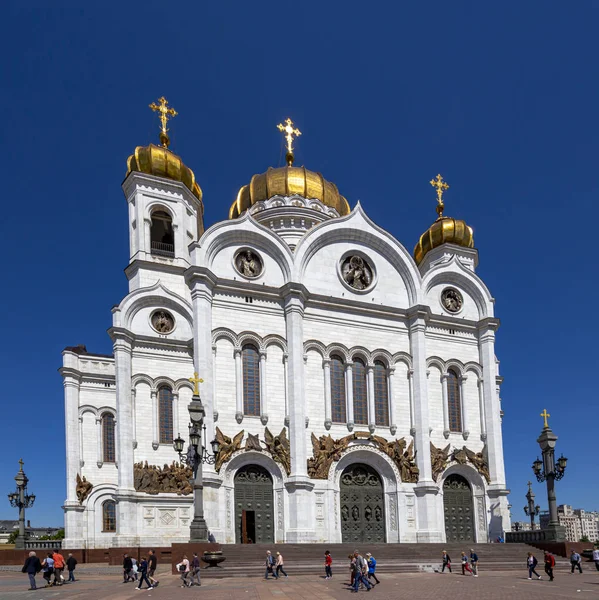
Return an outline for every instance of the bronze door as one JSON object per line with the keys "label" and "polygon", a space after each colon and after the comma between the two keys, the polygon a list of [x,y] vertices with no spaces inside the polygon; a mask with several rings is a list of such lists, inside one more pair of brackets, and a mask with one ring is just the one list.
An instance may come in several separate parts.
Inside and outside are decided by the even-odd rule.
{"label": "bronze door", "polygon": [[236,543],[274,543],[274,537],[273,483],[269,473],[263,468],[257,465],[249,465],[241,468],[236,474],[234,481],[235,507],[235,525]]}
{"label": "bronze door", "polygon": [[469,485],[465,478],[459,475],[449,475],[446,479],[443,486],[443,493],[446,539],[447,542],[474,542],[474,526],[472,493]]}
{"label": "bronze door", "polygon": [[383,485],[377,472],[366,464],[353,464],[346,468],[341,476],[340,487],[340,501],[342,536],[343,543],[378,543],[385,542],[385,517]]}

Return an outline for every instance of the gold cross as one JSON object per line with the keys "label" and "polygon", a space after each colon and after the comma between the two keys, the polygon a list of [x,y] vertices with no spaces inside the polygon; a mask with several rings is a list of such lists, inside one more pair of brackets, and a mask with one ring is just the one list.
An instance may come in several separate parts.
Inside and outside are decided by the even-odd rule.
{"label": "gold cross", "polygon": [[293,164],[294,155],[293,152],[293,136],[300,136],[301,134],[300,130],[296,128],[293,128],[293,123],[290,118],[287,118],[284,125],[280,123],[277,127],[281,132],[285,132],[285,136],[287,144],[287,154],[286,158],[289,166]]}
{"label": "gold cross", "polygon": [[548,423],[547,418],[551,416],[549,413],[548,414],[545,408],[542,414],[541,412],[541,415],[544,419],[544,427],[547,428],[548,428]]}
{"label": "gold cross", "polygon": [[195,396],[199,396],[199,383],[203,383],[203,379],[199,378],[197,372],[194,372],[194,377],[193,377],[188,380],[194,384],[194,390],[193,395]]}
{"label": "gold cross", "polygon": [[17,462],[20,464],[20,472],[24,471],[23,470],[23,468],[24,462],[22,458]]}
{"label": "gold cross", "polygon": [[430,184],[436,189],[438,205],[437,210],[439,217],[442,217],[444,208],[443,198],[443,194],[450,186],[445,182],[444,182],[442,177],[439,173],[435,178],[430,181]]}
{"label": "gold cross", "polygon": [[167,132],[168,130],[167,125],[168,119],[174,117],[178,114],[172,107],[168,107],[168,100],[164,97],[160,97],[158,100],[159,104],[153,103],[149,105],[152,110],[159,113],[159,117],[161,124],[161,132],[160,139],[162,144],[165,148],[169,146],[170,140]]}

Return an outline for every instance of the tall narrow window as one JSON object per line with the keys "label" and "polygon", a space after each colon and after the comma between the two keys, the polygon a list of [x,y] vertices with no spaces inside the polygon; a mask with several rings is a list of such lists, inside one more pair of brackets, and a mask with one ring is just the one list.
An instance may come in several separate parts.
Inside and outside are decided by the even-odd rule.
{"label": "tall narrow window", "polygon": [[448,414],[449,422],[449,427],[451,432],[462,432],[462,416],[460,390],[458,375],[453,369],[448,370],[447,387]]}
{"label": "tall narrow window", "polygon": [[255,416],[260,416],[260,359],[258,349],[253,345],[250,344],[243,346],[242,353],[243,375],[244,415]]}
{"label": "tall narrow window", "polygon": [[116,459],[115,444],[115,427],[114,416],[110,413],[105,413],[102,417],[102,430],[103,452],[103,462],[108,463],[115,463]]}
{"label": "tall narrow window", "polygon": [[164,444],[172,444],[174,439],[173,416],[173,394],[171,388],[167,386],[161,386],[158,391],[159,430],[159,443]]}
{"label": "tall narrow window", "polygon": [[108,500],[103,503],[102,508],[102,520],[103,526],[102,528],[103,532],[116,532],[116,507],[115,502],[111,500]]}
{"label": "tall narrow window", "polygon": [[353,365],[353,392],[354,414],[354,423],[360,425],[368,425],[368,420],[367,384],[367,377],[365,363],[360,359],[355,357]]}
{"label": "tall narrow window", "polygon": [[374,389],[375,411],[375,422],[377,426],[389,426],[389,403],[387,377],[387,367],[381,362],[376,360],[374,367]]}
{"label": "tall narrow window", "polygon": [[331,411],[332,421],[338,423],[347,423],[345,376],[344,369],[344,362],[340,357],[335,355],[331,357],[330,373],[331,395]]}
{"label": "tall narrow window", "polygon": [[166,211],[162,210],[156,210],[152,213],[151,220],[151,253],[170,257],[174,256],[174,235],[171,216]]}

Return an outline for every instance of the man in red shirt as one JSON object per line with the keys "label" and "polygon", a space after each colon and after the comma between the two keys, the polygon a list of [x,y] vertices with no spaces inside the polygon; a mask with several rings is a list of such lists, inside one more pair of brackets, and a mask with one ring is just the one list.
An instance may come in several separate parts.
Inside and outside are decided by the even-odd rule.
{"label": "man in red shirt", "polygon": [[544,560],[544,569],[546,573],[549,577],[549,581],[554,581],[553,569],[555,566],[555,560],[554,556],[545,551]]}
{"label": "man in red shirt", "polygon": [[64,579],[62,575],[65,565],[65,559],[60,553],[58,549],[54,549],[52,557],[54,561],[54,580],[53,585],[62,585]]}

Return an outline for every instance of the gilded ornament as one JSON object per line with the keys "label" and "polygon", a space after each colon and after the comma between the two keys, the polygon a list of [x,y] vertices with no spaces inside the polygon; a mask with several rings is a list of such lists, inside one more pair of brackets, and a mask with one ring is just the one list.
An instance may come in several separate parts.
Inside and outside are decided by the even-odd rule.
{"label": "gilded ornament", "polygon": [[178,114],[172,107],[168,107],[168,102],[165,97],[161,97],[158,101],[159,104],[153,103],[148,106],[153,111],[159,113],[159,118],[161,125],[160,141],[164,148],[168,148],[170,141],[168,134],[168,129],[167,127],[168,119],[174,117]]}
{"label": "gilded ornament", "polygon": [[301,133],[299,129],[293,127],[293,123],[290,118],[287,118],[284,125],[280,123],[277,127],[281,132],[285,132],[285,136],[287,149],[287,153],[286,158],[288,166],[292,166],[294,160],[293,147],[293,136],[299,137]]}
{"label": "gilded ornament", "polygon": [[450,186],[445,182],[443,180],[442,176],[438,173],[437,177],[431,180],[430,183],[436,190],[438,203],[437,208],[437,212],[440,218],[443,216],[444,205],[443,200],[443,194]]}
{"label": "gilded ornament", "polygon": [[546,408],[540,416],[542,416],[544,420],[544,428],[549,428],[548,421],[548,419],[551,415],[547,412]]}
{"label": "gilded ornament", "polygon": [[188,379],[194,386],[193,392],[193,396],[198,396],[198,398],[200,394],[199,389],[199,383],[203,383],[203,379],[198,377],[198,373],[194,371],[194,375],[193,377]]}
{"label": "gilded ornament", "polygon": [[438,448],[430,441],[431,464],[432,470],[432,474],[434,481],[437,481],[440,474],[444,472],[450,459],[450,443],[444,448]]}
{"label": "gilded ornament", "polygon": [[81,477],[78,473],[77,475],[76,480],[76,494],[80,504],[84,502],[91,492],[93,488],[93,484],[88,481],[85,476]]}
{"label": "gilded ornament", "polygon": [[286,433],[286,429],[284,426],[278,436],[273,436],[269,429],[265,427],[265,435],[264,433],[266,448],[276,462],[282,465],[287,475],[289,475],[291,471],[290,446]]}
{"label": "gilded ornament", "polygon": [[216,439],[219,443],[219,451],[216,456],[215,465],[215,470],[218,474],[223,464],[229,461],[232,455],[237,451],[241,449],[241,444],[244,434],[244,430],[242,430],[232,438],[223,434],[220,428],[216,427]]}
{"label": "gilded ornament", "polygon": [[451,459],[459,464],[464,465],[470,462],[485,479],[490,484],[490,477],[486,444],[480,452],[475,452],[464,446],[460,449],[455,449],[451,456]]}
{"label": "gilded ornament", "polygon": [[154,495],[162,493],[175,493],[179,495],[190,495],[193,491],[193,487],[191,483],[193,476],[193,470],[189,467],[174,461],[171,465],[164,464],[163,468],[155,465],[149,465],[147,461],[134,464],[134,486],[136,491]]}

